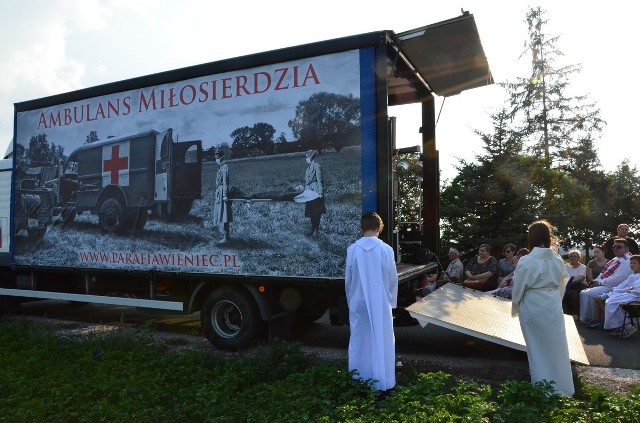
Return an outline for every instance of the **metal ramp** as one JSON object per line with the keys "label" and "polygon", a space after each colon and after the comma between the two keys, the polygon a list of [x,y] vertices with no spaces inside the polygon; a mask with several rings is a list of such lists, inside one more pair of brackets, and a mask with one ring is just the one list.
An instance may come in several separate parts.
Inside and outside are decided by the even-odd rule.
{"label": "metal ramp", "polygon": [[[490,295],[476,290],[465,288],[459,285],[449,283],[431,293],[419,301],[406,308],[410,315],[418,321],[423,328],[430,323],[491,342],[526,352],[526,347],[519,323],[519,317],[511,317],[511,300]],[[589,364],[581,339],[578,333],[572,316],[565,315],[565,325],[569,349],[569,356],[572,361],[584,364]]]}

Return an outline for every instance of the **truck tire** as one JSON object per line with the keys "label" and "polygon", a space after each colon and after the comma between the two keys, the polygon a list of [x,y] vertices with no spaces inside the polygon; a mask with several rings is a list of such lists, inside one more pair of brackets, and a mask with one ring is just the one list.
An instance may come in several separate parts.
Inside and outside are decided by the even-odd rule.
{"label": "truck tire", "polygon": [[125,220],[123,208],[121,204],[117,199],[109,198],[102,203],[99,210],[99,223],[102,229],[107,232],[123,232],[125,225]]}
{"label": "truck tire", "polygon": [[215,289],[204,301],[201,313],[201,319],[204,336],[215,346],[221,349],[233,351],[249,347],[258,340],[260,329],[263,323],[254,300],[249,294],[239,289],[228,287]]}

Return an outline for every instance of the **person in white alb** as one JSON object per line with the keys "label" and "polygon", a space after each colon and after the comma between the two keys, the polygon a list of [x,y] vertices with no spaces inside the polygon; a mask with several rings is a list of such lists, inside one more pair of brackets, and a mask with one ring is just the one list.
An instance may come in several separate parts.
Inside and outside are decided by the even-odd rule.
{"label": "person in white alb", "polygon": [[614,241],[613,249],[615,257],[605,264],[601,273],[588,288],[580,291],[580,309],[579,320],[584,324],[591,327],[598,327],[603,323],[598,321],[595,304],[595,298],[611,291],[630,276],[632,272],[629,263],[630,254],[628,240],[619,238]]}
{"label": "person in white alb", "polygon": [[350,337],[348,351],[348,371],[357,371],[357,378],[373,380],[373,388],[382,392],[387,391],[395,386],[395,344],[392,309],[397,306],[398,278],[393,249],[378,238],[384,226],[378,213],[368,212],[362,215],[361,222],[362,237],[348,247],[345,271],[345,287],[349,311]]}
{"label": "person in white alb", "polygon": [[525,342],[532,384],[545,380],[553,382],[555,391],[566,396],[574,395],[574,387],[565,326],[561,302],[569,278],[566,266],[563,260],[551,246],[556,241],[552,233],[552,227],[545,219],[531,224],[528,230],[528,247],[532,252],[519,259],[513,277],[515,281],[512,291],[512,316],[518,316],[522,332]]}

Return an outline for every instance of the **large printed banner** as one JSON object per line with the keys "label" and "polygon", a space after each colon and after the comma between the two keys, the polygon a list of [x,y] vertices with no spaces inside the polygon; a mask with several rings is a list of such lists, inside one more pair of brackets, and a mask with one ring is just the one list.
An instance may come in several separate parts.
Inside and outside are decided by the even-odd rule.
{"label": "large printed banner", "polygon": [[281,276],[336,277],[343,276],[345,249],[357,238],[361,201],[361,133],[360,52],[356,50],[151,86],[17,113],[16,142],[16,196],[16,265],[245,274]]}

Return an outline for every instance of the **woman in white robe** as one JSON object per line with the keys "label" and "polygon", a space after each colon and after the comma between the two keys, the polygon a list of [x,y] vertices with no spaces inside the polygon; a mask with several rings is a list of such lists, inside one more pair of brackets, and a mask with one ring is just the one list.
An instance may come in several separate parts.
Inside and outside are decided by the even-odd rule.
{"label": "woman in white robe", "polygon": [[395,343],[392,310],[397,304],[398,279],[393,249],[377,238],[383,227],[382,221],[376,213],[370,212],[362,215],[361,223],[362,237],[348,248],[345,272],[345,286],[349,310],[350,328],[350,337],[348,351],[348,365],[350,371],[356,370],[360,379],[373,379],[373,388],[381,392],[395,387]]}
{"label": "woman in white robe", "polygon": [[514,317],[518,315],[527,350],[531,382],[535,383],[543,380],[552,381],[557,392],[567,396],[574,395],[574,387],[562,306],[562,299],[569,277],[564,260],[550,247],[552,240],[552,227],[546,220],[533,222],[529,227],[528,246],[531,252],[519,260],[513,277],[515,281],[512,292],[512,313]]}

